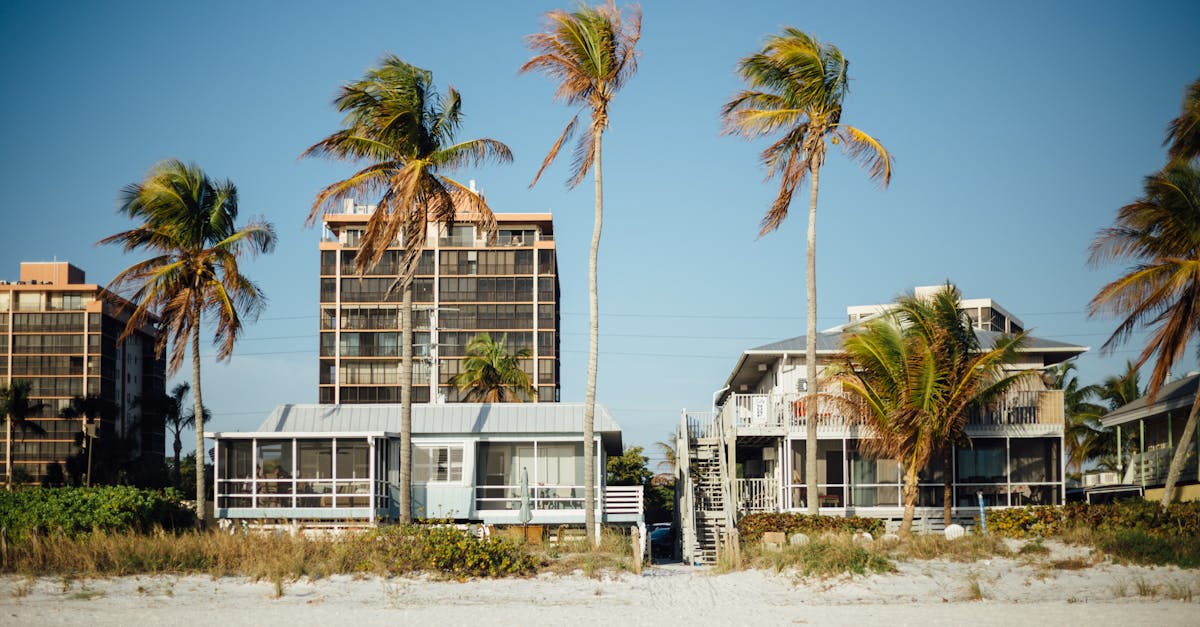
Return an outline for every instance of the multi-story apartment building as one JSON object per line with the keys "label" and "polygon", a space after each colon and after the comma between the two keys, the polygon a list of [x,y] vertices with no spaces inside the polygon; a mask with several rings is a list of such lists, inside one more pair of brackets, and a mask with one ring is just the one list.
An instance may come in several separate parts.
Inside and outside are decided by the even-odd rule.
{"label": "multi-story apartment building", "polygon": [[[54,463],[65,469],[68,458],[80,452],[77,435],[83,430],[82,419],[62,417],[74,398],[97,397],[105,407],[97,435],[110,441],[119,436],[128,446],[126,454],[141,465],[161,465],[165,446],[163,416],[143,400],[165,392],[165,361],[154,353],[156,330],[147,327],[118,342],[129,313],[108,298],[103,287],[85,282],[85,272],[66,262],[22,263],[18,281],[0,281],[0,375],[7,386],[17,381],[30,382],[32,400],[45,405],[31,420],[46,432],[42,434],[14,432],[12,454],[14,471],[23,470],[33,481],[40,481]],[[5,434],[0,429],[0,468],[6,463],[2,458]]]}
{"label": "multi-story apartment building", "polygon": [[[801,336],[745,350],[714,397],[715,412],[684,412],[677,434],[682,537],[685,559],[712,561],[718,535],[746,512],[805,512],[810,499],[817,501],[821,515],[880,517],[895,525],[903,513],[901,466],[894,460],[872,459],[860,451],[859,440],[873,437],[868,427],[845,415],[837,401],[817,402],[817,494],[807,494],[806,467],[806,417],[805,337]],[[981,503],[991,507],[1063,503],[1065,496],[1063,391],[1048,389],[1041,377],[1028,376],[1004,398],[969,415],[966,430],[972,445],[955,448],[949,469],[937,457],[919,474],[918,523],[927,529],[941,526],[945,476],[951,476],[953,516],[967,522]],[[973,320],[980,346],[988,349],[1002,334],[1023,332],[1025,324],[990,299],[961,300],[959,304]],[[846,333],[895,307],[886,304],[848,307],[848,323],[817,333],[818,376],[829,366],[844,363],[842,343]],[[1027,335],[1012,371],[1037,372],[1083,353],[1087,347]],[[840,395],[840,384],[818,380],[818,393],[829,396]],[[940,288],[916,288],[918,298]]]}
{"label": "multi-story apartment building", "polygon": [[[537,402],[559,401],[559,288],[552,218],[549,213],[496,214],[497,230],[493,241],[471,224],[431,225],[413,283],[414,370],[413,402],[458,402],[462,397],[452,382],[461,365],[467,344],[479,333],[506,337],[509,352],[528,349],[533,358],[521,361],[537,390]],[[323,404],[390,403],[400,401],[400,289],[389,291],[396,277],[401,250],[397,242],[376,266],[359,277],[353,263],[360,239],[374,206],[347,201],[339,210],[326,213],[320,249],[320,332],[319,401]]]}

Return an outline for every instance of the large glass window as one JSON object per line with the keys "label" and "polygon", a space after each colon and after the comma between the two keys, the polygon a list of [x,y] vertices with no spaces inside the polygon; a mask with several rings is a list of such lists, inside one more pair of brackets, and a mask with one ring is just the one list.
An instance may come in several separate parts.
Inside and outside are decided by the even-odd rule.
{"label": "large glass window", "polygon": [[369,477],[368,465],[369,457],[368,453],[369,449],[367,441],[337,440],[337,462],[336,473],[338,479],[360,479]]}
{"label": "large glass window", "polygon": [[297,444],[298,452],[298,462],[297,469],[298,477],[306,479],[327,479],[332,477],[332,442],[325,440],[299,440]]}
{"label": "large glass window", "polygon": [[220,478],[225,479],[247,479],[251,477],[251,458],[252,442],[248,440],[228,440],[222,442],[220,449],[221,453],[219,460]]}
{"label": "large glass window", "polygon": [[421,445],[413,447],[413,482],[418,483],[430,483],[461,482],[463,478],[463,459],[464,447],[460,445]]}
{"label": "large glass window", "polygon": [[1004,440],[996,438],[977,438],[972,440],[971,448],[961,448],[957,450],[957,483],[1002,483],[1006,481],[1006,449]]}
{"label": "large glass window", "polygon": [[898,464],[893,460],[871,458],[858,451],[856,442],[852,441],[848,443],[849,452],[850,476],[853,487],[851,505],[867,507],[876,506],[895,506],[900,504],[899,497],[900,472]]}
{"label": "large glass window", "polygon": [[1010,442],[1010,461],[1012,468],[1012,476],[1011,481],[1015,483],[1038,482],[1057,482],[1059,478],[1059,440],[1048,438],[1013,438]]}

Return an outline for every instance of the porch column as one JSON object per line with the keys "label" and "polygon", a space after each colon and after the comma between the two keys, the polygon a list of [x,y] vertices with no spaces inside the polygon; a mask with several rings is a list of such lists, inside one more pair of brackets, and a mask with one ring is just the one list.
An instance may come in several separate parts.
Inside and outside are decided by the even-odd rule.
{"label": "porch column", "polygon": [[1123,481],[1123,472],[1122,441],[1122,434],[1121,425],[1116,425],[1116,457],[1118,473],[1121,476]]}
{"label": "porch column", "polygon": [[[214,438],[214,455],[213,482],[214,490],[213,499],[214,513],[220,498],[220,483],[219,479],[220,475],[220,452],[221,440],[218,438]],[[199,456],[196,457],[199,461]]]}
{"label": "porch column", "polygon": [[1140,466],[1137,471],[1141,479],[1141,484],[1144,490],[1145,486],[1145,459],[1144,461],[1145,446],[1144,419],[1139,419],[1139,444],[1140,452],[1138,462]]}
{"label": "porch column", "polygon": [[369,482],[368,489],[369,520],[374,523],[376,516],[376,467],[378,463],[378,459],[376,453],[376,439],[373,437],[368,437],[368,478]]}

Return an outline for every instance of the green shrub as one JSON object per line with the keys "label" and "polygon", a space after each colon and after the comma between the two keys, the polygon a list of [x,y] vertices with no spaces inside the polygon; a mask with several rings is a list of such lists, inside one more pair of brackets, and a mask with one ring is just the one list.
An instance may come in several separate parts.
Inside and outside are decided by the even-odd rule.
{"label": "green shrub", "polygon": [[803,575],[826,577],[847,574],[887,573],[896,571],[895,566],[882,551],[870,545],[857,542],[848,534],[820,534],[806,544],[796,546],[786,545],[778,549],[765,549],[751,547],[747,550],[751,565],[773,569],[778,572],[793,568]]}
{"label": "green shrub", "polygon": [[825,533],[851,533],[865,531],[877,537],[885,532],[885,524],[882,519],[855,517],[814,516],[802,514],[786,513],[757,513],[744,516],[738,523],[738,529],[743,541],[748,543],[758,541],[764,532],[772,532],[816,534]]}
{"label": "green shrub", "polygon": [[1128,529],[1124,530],[1110,530],[1095,535],[1096,548],[1114,557],[1137,564],[1150,565],[1172,564],[1185,568],[1200,568],[1200,544],[1195,541],[1181,541],[1175,538],[1152,534],[1140,529]]}
{"label": "green shrub", "polygon": [[59,533],[74,536],[95,531],[148,531],[154,528],[170,529],[190,525],[193,520],[191,513],[182,506],[178,493],[169,489],[165,491],[145,490],[127,486],[29,488],[10,492],[0,492],[0,528],[5,528],[9,537],[18,540],[32,533],[46,534]]}
{"label": "green shrub", "polygon": [[1088,504],[1078,503],[1061,506],[1046,506],[1004,509],[989,511],[987,515],[988,530],[1002,536],[1020,538],[1057,536],[1069,530],[1082,528],[1097,531],[1116,531],[1137,530],[1152,536],[1200,538],[1200,502],[1176,503],[1164,509],[1157,503],[1145,501],[1125,501],[1111,504]]}
{"label": "green shrub", "polygon": [[460,577],[491,577],[532,574],[538,566],[537,562],[511,541],[499,538],[481,538],[451,526],[414,525],[382,527],[366,535],[363,539],[370,543],[377,543],[384,556],[390,574],[429,571]]}

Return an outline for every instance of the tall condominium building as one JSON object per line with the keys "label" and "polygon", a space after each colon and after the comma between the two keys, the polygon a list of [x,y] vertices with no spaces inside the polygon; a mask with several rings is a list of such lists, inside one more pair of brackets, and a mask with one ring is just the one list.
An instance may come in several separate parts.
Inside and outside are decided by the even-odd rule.
{"label": "tall condominium building", "polygon": [[[103,297],[105,288],[85,282],[85,272],[66,262],[21,263],[18,281],[0,281],[0,375],[6,385],[27,380],[32,400],[45,405],[30,421],[46,431],[40,434],[13,429],[12,468],[19,477],[22,469],[33,481],[40,481],[54,463],[65,472],[68,458],[80,452],[76,439],[83,429],[82,419],[61,417],[74,398],[100,398],[104,407],[97,435],[106,442],[121,438],[127,443],[129,460],[148,465],[161,465],[165,446],[163,416],[143,400],[165,392],[165,362],[153,351],[157,332],[149,326],[118,342],[129,313]],[[0,428],[0,468],[5,465],[3,449],[5,434]]]}
{"label": "tall condominium building", "polygon": [[[487,332],[495,339],[506,336],[509,353],[528,348],[533,358],[521,361],[536,388],[538,402],[559,401],[559,288],[552,219],[549,213],[496,214],[497,232],[493,242],[471,224],[431,225],[413,284],[414,370],[413,402],[455,402],[463,399],[452,379],[460,372],[467,344],[478,334]],[[378,265],[359,277],[352,262],[373,206],[348,201],[336,211],[326,213],[320,251],[320,348],[319,401],[326,404],[387,403],[400,401],[400,289],[388,292],[398,272],[399,245],[389,249]]]}

